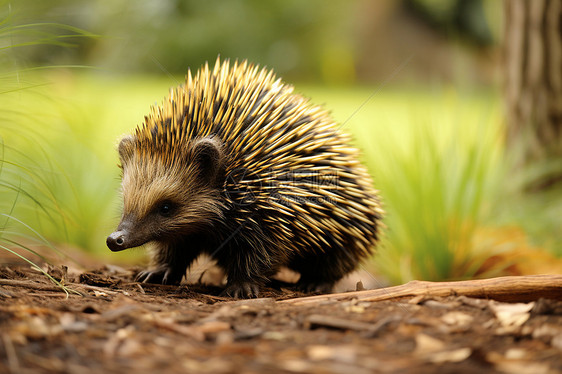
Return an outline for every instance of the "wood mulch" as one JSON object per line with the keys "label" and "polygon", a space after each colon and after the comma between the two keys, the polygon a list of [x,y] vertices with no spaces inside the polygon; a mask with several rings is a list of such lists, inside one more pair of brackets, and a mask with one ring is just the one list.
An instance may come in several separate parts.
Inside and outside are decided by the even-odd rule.
{"label": "wood mulch", "polygon": [[287,287],[266,288],[258,299],[241,300],[219,297],[220,288],[200,285],[169,286],[141,284],[132,281],[136,269],[127,269],[111,266],[67,276],[63,267],[51,269],[51,273],[71,290],[68,295],[37,271],[21,266],[4,266],[0,271],[0,373],[242,373],[436,373],[562,373],[562,276],[512,277],[480,281],[453,283],[416,282],[392,288],[307,297]]}

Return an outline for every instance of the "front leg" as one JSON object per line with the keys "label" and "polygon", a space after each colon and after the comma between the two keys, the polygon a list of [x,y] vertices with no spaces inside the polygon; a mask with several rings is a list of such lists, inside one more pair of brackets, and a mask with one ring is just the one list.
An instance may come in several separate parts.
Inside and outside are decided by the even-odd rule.
{"label": "front leg", "polygon": [[227,275],[227,286],[220,295],[237,298],[254,298],[258,297],[260,287],[264,285],[269,277],[276,273],[279,266],[278,261],[272,261],[272,257],[268,256],[262,251],[258,251],[248,246],[241,247],[226,248],[213,255],[217,262],[217,264],[225,270]]}
{"label": "front leg", "polygon": [[220,295],[224,297],[243,298],[257,298],[259,293],[261,282],[256,282],[255,280],[247,279],[233,279],[229,275],[226,288],[222,291]]}
{"label": "front leg", "polygon": [[177,243],[156,243],[154,248],[151,251],[152,263],[149,269],[139,272],[135,280],[144,283],[171,284],[179,284],[185,274],[188,267],[199,255],[201,251],[190,248],[183,242]]}

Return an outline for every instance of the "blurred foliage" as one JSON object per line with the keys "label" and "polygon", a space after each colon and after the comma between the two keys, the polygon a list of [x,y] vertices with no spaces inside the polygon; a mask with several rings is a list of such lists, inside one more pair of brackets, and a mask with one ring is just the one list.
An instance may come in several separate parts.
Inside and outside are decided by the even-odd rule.
{"label": "blurred foliage", "polygon": [[[206,1],[188,0],[135,0],[51,0],[43,2],[32,0],[20,0],[11,4],[15,15],[24,22],[54,22],[88,30],[104,37],[83,41],[74,49],[50,44],[29,50],[22,56],[36,64],[83,64],[106,68],[112,71],[184,74],[188,66],[195,69],[207,61],[214,61],[219,54],[222,58],[247,59],[275,69],[279,74],[292,80],[324,81],[330,83],[353,83],[357,77],[358,60],[365,58],[373,59],[372,69],[377,69],[377,61],[385,56],[364,56],[365,50],[369,50],[381,35],[372,35],[368,25],[384,16],[391,19],[414,17],[424,23],[434,25],[443,38],[459,35],[467,40],[490,44],[492,40],[489,24],[494,22],[483,10],[483,2],[498,2],[491,0],[450,1],[408,0],[401,1],[385,0],[374,2],[370,0],[333,0],[328,3],[322,0],[274,0],[265,2],[257,0]],[[400,49],[400,45],[383,45],[382,48]],[[393,33],[397,30],[389,29],[384,33]],[[395,22],[396,27],[401,27],[401,22]]]}
{"label": "blurred foliage", "polygon": [[[48,258],[34,248],[49,248],[50,252],[65,257],[46,237],[50,232],[45,230],[45,226],[54,226],[61,232],[66,233],[65,209],[58,203],[57,196],[60,190],[61,179],[52,163],[51,152],[46,149],[42,131],[50,126],[40,126],[46,120],[33,111],[37,96],[36,88],[45,84],[26,79],[30,71],[48,68],[44,66],[19,69],[16,54],[19,50],[46,44],[69,47],[69,39],[92,35],[79,29],[55,23],[36,23],[24,24],[15,22],[10,2],[1,2],[0,7],[0,79],[2,86],[0,93],[0,248],[28,263],[41,272],[68,293],[67,289],[29,259],[31,255],[45,262]],[[26,101],[26,106],[21,106],[23,96],[30,93],[32,100]]]}
{"label": "blurred foliage", "polygon": [[421,17],[437,30],[448,35],[460,37],[477,44],[482,45],[489,45],[495,42],[493,31],[490,27],[490,23],[486,16],[486,11],[484,1],[480,0],[452,0],[448,1],[436,0],[407,0],[405,3],[409,10]]}
{"label": "blurred foliage", "polygon": [[43,63],[66,63],[71,60],[106,68],[129,72],[137,71],[162,73],[160,69],[183,74],[188,66],[197,67],[208,61],[214,61],[218,55],[231,58],[247,59],[275,68],[280,74],[297,68],[302,77],[319,72],[318,65],[335,39],[349,39],[352,8],[346,0],[335,0],[327,7],[323,1],[278,0],[265,2],[257,0],[209,1],[184,0],[94,1],[53,0],[41,3],[31,0],[19,0],[17,6],[22,14],[80,27],[105,36],[100,39],[93,39],[73,50],[48,47],[34,49],[26,58]]}

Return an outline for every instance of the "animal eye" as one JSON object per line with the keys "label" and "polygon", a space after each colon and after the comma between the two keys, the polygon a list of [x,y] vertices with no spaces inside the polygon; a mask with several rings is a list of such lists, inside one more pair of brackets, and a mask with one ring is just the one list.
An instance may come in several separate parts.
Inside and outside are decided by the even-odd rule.
{"label": "animal eye", "polygon": [[158,213],[161,215],[166,217],[171,215],[171,214],[173,210],[173,204],[170,202],[166,201],[162,203],[161,203],[158,208]]}

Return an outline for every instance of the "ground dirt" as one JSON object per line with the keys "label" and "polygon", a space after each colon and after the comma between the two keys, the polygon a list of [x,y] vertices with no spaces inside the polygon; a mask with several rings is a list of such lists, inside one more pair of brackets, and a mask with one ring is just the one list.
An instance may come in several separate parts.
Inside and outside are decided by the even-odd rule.
{"label": "ground dirt", "polygon": [[107,266],[91,271],[65,275],[64,267],[51,269],[52,276],[62,280],[70,290],[68,295],[38,271],[20,266],[4,266],[0,271],[0,373],[246,373],[435,373],[495,372],[508,373],[562,373],[562,300],[539,299],[533,302],[513,304],[461,296],[441,298],[415,297],[368,303],[355,299],[293,302],[295,298],[306,296],[288,288],[265,288],[258,299],[241,300],[219,297],[220,288],[200,285],[167,286],[133,283],[136,270]]}

